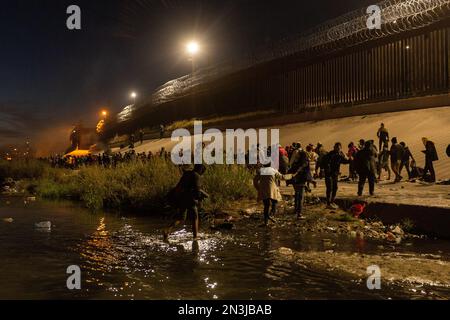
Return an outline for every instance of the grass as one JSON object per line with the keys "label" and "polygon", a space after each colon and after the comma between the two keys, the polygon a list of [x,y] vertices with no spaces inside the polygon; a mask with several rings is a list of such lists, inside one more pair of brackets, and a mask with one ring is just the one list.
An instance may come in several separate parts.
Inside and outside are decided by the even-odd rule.
{"label": "grass", "polygon": [[[159,158],[155,158],[147,162],[120,163],[116,168],[105,168],[97,166],[84,167],[76,171],[52,168],[46,164],[33,161],[21,164],[7,163],[0,167],[6,175],[3,177],[10,177],[16,180],[23,179],[26,183],[26,189],[43,198],[56,200],[61,199],[70,199],[82,202],[85,206],[93,211],[105,209],[142,209],[164,210],[166,206],[166,195],[175,186],[182,174],[180,168],[165,160]],[[232,165],[216,165],[208,167],[203,177],[203,188],[211,197],[203,203],[206,210],[217,210],[236,200],[255,198],[255,192],[252,185],[252,175],[244,166]]]}

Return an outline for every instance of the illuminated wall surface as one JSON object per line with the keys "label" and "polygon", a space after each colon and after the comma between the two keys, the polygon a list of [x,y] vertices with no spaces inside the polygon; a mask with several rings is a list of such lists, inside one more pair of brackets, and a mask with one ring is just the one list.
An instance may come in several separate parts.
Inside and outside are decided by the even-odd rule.
{"label": "illuminated wall surface", "polygon": [[127,107],[106,125],[108,134],[124,133],[142,127],[150,127],[183,119],[216,115],[224,115],[265,110],[276,110],[282,112],[299,112],[337,106],[351,105],[449,92],[450,85],[450,0],[389,0],[378,4],[382,10],[382,25],[380,30],[368,30],[367,25],[368,16],[364,10],[355,11],[328,22],[302,35],[285,40],[268,48],[257,50],[244,59],[204,69],[197,70],[194,74],[173,80],[156,90],[148,100]]}

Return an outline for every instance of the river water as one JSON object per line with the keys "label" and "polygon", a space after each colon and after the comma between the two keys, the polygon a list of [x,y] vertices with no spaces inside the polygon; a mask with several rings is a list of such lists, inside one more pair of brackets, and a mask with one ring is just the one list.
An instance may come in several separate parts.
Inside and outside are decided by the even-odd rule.
{"label": "river water", "polygon": [[[170,221],[161,219],[138,216],[113,214],[93,214],[71,203],[54,203],[36,202],[25,204],[22,199],[0,199],[0,299],[391,299],[419,299],[428,298],[436,293],[441,297],[450,298],[450,290],[445,288],[413,287],[409,285],[383,285],[381,290],[369,291],[364,281],[357,282],[342,274],[310,269],[278,260],[273,251],[281,247],[288,247],[297,250],[323,250],[320,237],[310,234],[299,234],[291,224],[269,229],[259,227],[261,221],[249,219],[238,224],[233,231],[214,232],[204,231],[199,242],[192,242],[189,227],[182,228],[171,237],[170,243],[163,243],[160,230]],[[417,253],[448,254],[450,250],[450,242],[433,240],[421,241],[412,246]],[[338,240],[339,250],[370,253],[378,244],[367,242],[362,246],[360,242],[346,237]],[[71,265],[79,265],[82,271],[82,290],[72,292],[66,288],[67,267]],[[35,222],[52,221],[52,230],[36,229]],[[5,222],[4,218],[13,218],[14,222]]]}

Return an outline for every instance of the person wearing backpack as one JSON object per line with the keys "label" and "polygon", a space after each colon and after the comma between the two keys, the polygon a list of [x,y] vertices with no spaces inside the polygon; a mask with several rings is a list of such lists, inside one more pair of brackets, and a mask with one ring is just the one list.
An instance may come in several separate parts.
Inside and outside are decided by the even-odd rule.
{"label": "person wearing backpack", "polygon": [[179,210],[178,215],[174,223],[163,231],[164,240],[167,241],[172,229],[176,227],[188,218],[190,218],[192,225],[193,238],[198,239],[199,223],[199,216],[198,211],[201,201],[209,197],[207,193],[201,189],[201,178],[206,170],[205,166],[200,164],[196,164],[193,170],[185,171],[176,187],[169,193],[168,198],[170,204]]}

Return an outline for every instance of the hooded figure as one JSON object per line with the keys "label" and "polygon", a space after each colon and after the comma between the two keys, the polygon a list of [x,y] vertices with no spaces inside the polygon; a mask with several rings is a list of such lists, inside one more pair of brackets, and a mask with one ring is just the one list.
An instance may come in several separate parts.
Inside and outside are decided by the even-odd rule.
{"label": "hooded figure", "polygon": [[[422,141],[425,147],[425,151],[421,151],[425,154],[425,165],[424,172],[422,178],[424,180],[430,180],[430,182],[435,182],[436,180],[435,172],[433,162],[438,160],[438,157],[434,142],[430,141],[429,139],[424,137]],[[430,175],[430,179],[427,179],[427,175],[429,171]]]}
{"label": "hooded figure", "polygon": [[376,164],[376,160],[377,154],[373,145],[372,141],[366,141],[363,149],[356,154],[355,162],[359,177],[358,190],[358,195],[361,196],[363,192],[364,186],[367,179],[369,183],[369,189],[370,195],[374,195],[375,184]]}

